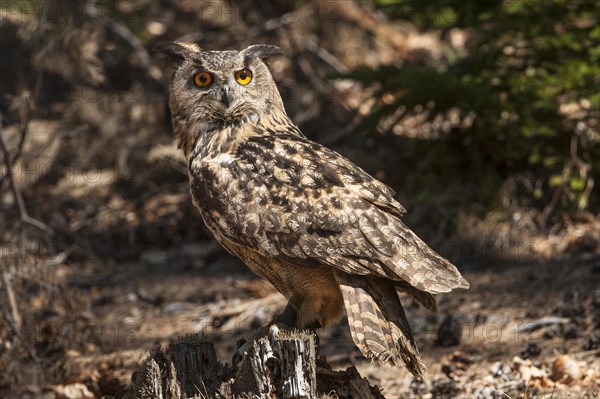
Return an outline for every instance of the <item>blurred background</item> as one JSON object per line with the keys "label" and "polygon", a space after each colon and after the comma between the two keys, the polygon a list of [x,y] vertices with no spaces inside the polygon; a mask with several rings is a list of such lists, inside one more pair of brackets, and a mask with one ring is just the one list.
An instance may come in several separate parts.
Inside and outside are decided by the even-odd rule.
{"label": "blurred background", "polygon": [[397,198],[409,210],[404,221],[434,248],[453,261],[471,282],[472,289],[440,297],[440,315],[431,315],[405,300],[428,369],[428,382],[417,385],[405,371],[382,368],[361,358],[344,323],[321,334],[322,348],[333,366],[343,368],[352,363],[389,398],[449,398],[552,397],[599,398],[600,364],[600,40],[600,2],[593,0],[467,1],[331,0],[17,1],[0,1],[0,264],[0,397],[89,398],[115,395],[128,384],[132,370],[152,347],[191,332],[203,332],[217,344],[222,361],[230,360],[237,340],[270,320],[284,305],[283,298],[215,244],[191,202],[184,160],[173,140],[167,101],[173,62],[151,50],[161,40],[193,41],[208,50],[241,49],[256,43],[277,44],[287,53],[269,62],[289,114],[307,136],[337,150],[397,191]]}

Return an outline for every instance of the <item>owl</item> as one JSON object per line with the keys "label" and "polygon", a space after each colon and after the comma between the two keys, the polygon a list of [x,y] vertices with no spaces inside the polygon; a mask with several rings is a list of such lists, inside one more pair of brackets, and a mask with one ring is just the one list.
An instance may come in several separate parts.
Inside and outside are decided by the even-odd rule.
{"label": "owl", "polygon": [[259,276],[268,280],[289,302],[276,322],[302,329],[316,329],[338,322],[345,310],[354,342],[365,356],[392,365],[404,365],[418,378],[422,378],[424,368],[400,299],[399,293],[408,294],[430,311],[437,311],[434,295],[469,286],[456,267],[435,252],[400,220],[406,209],[396,201],[392,190],[338,153],[307,138],[286,114],[283,102],[266,62],[271,57],[282,54],[281,48],[269,45],[253,45],[241,51],[204,51],[195,44],[163,42],[157,45],[159,50],[179,60],[179,64],[173,76],[169,101],[174,132],[187,163],[192,198],[205,223],[225,249],[240,259]]}

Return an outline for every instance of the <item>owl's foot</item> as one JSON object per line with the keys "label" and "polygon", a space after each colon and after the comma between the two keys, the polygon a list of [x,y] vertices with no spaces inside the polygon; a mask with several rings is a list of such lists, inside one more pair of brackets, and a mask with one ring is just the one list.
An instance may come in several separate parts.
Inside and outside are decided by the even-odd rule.
{"label": "owl's foot", "polygon": [[[288,304],[284,310],[270,325],[275,324],[279,326],[283,325],[284,328],[289,329],[299,328],[291,326],[297,326],[297,321],[298,319],[297,312],[292,306]],[[307,329],[316,332],[316,330],[322,327],[321,323],[317,320],[315,320],[301,327],[301,329]]]}
{"label": "owl's foot", "polygon": [[[256,329],[249,340],[244,339],[240,339],[237,344],[237,348],[232,359],[233,364],[236,364],[245,354],[251,350],[254,342],[259,339],[266,336],[273,341],[279,330],[292,331],[299,329],[295,327],[297,319],[297,313],[295,309],[288,304],[282,313],[266,326]],[[318,351],[320,340],[316,330],[321,327],[320,322],[316,321],[305,326],[303,329],[310,330],[314,335],[315,343]]]}
{"label": "owl's foot", "polygon": [[[237,344],[238,346],[232,358],[232,364],[235,365],[239,364],[247,354],[253,350],[254,343],[258,340],[266,337],[273,346],[278,339],[282,329],[279,326],[283,324],[273,322],[267,327],[260,328],[261,333],[255,333],[251,339],[247,341],[244,339],[240,339]],[[320,342],[318,334],[314,330],[310,330],[314,338],[315,349],[317,364],[320,364],[324,361],[326,365],[325,357],[319,354],[319,342]],[[296,329],[282,328],[288,331],[299,331]]]}
{"label": "owl's foot", "polygon": [[275,318],[268,326],[275,325],[281,328],[285,329],[292,330],[296,324],[297,320],[297,312],[293,307],[288,304],[280,315]]}
{"label": "owl's foot", "polygon": [[249,339],[242,338],[237,343],[237,348],[232,359],[233,364],[235,364],[247,353],[252,350],[254,342],[266,336],[271,340],[274,340],[279,330],[293,331],[296,328],[283,322],[276,319],[267,325],[268,326],[257,328]]}
{"label": "owl's foot", "polygon": [[[281,328],[287,330],[293,330],[298,328],[296,327],[292,327],[297,325],[297,312],[292,306],[288,304],[284,310],[269,326],[276,325]],[[317,330],[322,327],[319,321],[316,320],[306,325],[301,329],[309,330],[314,333],[315,338],[315,342],[318,347],[319,343],[319,337],[317,333]]]}
{"label": "owl's foot", "polygon": [[[298,328],[294,327],[289,327],[295,325],[297,319],[297,315],[296,310],[289,305],[287,305],[282,314],[277,317],[270,325],[276,325],[281,328],[283,324],[283,329],[290,330],[294,330]],[[320,344],[320,339],[317,330],[321,328],[321,324],[317,321],[312,322],[302,328],[310,331],[313,333],[317,350],[317,352]]]}

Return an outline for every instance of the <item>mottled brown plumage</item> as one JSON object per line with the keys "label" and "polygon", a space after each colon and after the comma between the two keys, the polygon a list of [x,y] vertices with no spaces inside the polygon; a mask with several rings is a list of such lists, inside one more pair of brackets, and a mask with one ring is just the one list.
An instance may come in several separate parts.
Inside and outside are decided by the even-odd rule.
{"label": "mottled brown plumage", "polygon": [[[455,288],[467,288],[468,284],[455,267],[420,240],[400,219],[405,210],[394,198],[393,191],[339,154],[306,138],[286,115],[280,95],[264,60],[281,52],[277,47],[261,45],[252,46],[242,51],[201,51],[196,45],[183,43],[162,43],[161,50],[182,60],[173,78],[170,101],[174,131],[187,159],[192,196],[205,222],[223,246],[247,264],[255,273],[271,282],[289,300],[284,316],[300,328],[325,326],[338,321],[345,307],[354,341],[366,356],[394,365],[404,363],[415,376],[422,377],[423,367],[398,295],[404,291],[433,312],[437,309],[433,294],[448,292]],[[197,72],[210,72],[212,80],[209,86],[199,88],[194,79]],[[253,76],[249,84],[237,83],[236,72],[249,69]]]}

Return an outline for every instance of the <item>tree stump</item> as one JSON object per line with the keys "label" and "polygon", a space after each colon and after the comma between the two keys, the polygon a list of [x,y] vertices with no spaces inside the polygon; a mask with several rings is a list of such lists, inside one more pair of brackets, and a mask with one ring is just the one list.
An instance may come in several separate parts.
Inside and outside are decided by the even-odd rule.
{"label": "tree stump", "polygon": [[[269,334],[246,344],[240,350],[232,365],[224,365],[218,361],[213,344],[207,341],[200,335],[189,335],[172,344],[166,351],[159,349],[152,351],[147,358],[132,375],[130,389],[117,397],[121,399],[174,399],[197,398],[307,399],[335,397],[340,398],[385,399],[377,387],[371,386],[366,379],[361,377],[355,367],[351,367],[344,371],[334,371],[327,365],[317,366],[316,357],[315,338],[312,333],[299,331],[289,332],[272,327]],[[336,396],[329,396],[335,392]]]}

